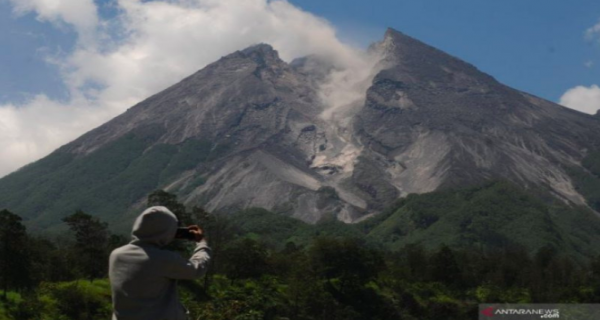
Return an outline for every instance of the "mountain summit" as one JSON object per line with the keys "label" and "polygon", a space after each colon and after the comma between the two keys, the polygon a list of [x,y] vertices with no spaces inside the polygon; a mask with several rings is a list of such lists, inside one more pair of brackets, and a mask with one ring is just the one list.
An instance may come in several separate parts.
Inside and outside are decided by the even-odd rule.
{"label": "mountain summit", "polygon": [[132,107],[128,111],[57,150],[47,157],[0,180],[0,205],[26,217],[31,225],[44,229],[57,225],[61,217],[79,209],[102,216],[116,225],[131,220],[131,209],[141,206],[147,194],[159,188],[178,194],[188,204],[198,204],[210,211],[229,212],[246,207],[261,207],[313,223],[330,213],[345,222],[353,222],[381,211],[399,197],[409,194],[476,184],[489,180],[505,179],[571,203],[586,205],[586,198],[580,192],[572,172],[593,176],[581,163],[592,151],[600,149],[600,122],[592,116],[580,113],[508,87],[469,64],[390,28],[382,41],[373,45],[370,50],[379,58],[366,91],[352,93],[359,97],[333,109],[323,97],[323,83],[331,80],[326,74],[336,68],[312,56],[285,63],[270,45],[260,44],[224,57],[169,88]]}
{"label": "mountain summit", "polygon": [[358,116],[358,130],[370,150],[385,156],[388,161],[396,161],[401,169],[391,179],[398,188],[407,192],[427,192],[438,188],[472,184],[487,179],[507,179],[529,187],[543,187],[558,197],[583,205],[584,199],[577,192],[565,168],[579,163],[590,150],[600,147],[600,125],[592,117],[505,86],[473,66],[394,30],[388,30],[384,41],[380,45],[386,49],[386,59],[392,61],[391,67],[385,69],[376,75],[367,93],[365,105]]}

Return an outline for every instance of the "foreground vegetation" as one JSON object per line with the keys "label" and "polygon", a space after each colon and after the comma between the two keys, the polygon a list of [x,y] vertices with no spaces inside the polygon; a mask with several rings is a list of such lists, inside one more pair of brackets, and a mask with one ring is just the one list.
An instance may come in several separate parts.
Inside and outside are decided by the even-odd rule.
{"label": "foreground vegetation", "polygon": [[[249,209],[229,216],[214,216],[198,207],[186,208],[172,195],[159,190],[148,197],[148,205],[166,205],[185,223],[198,223],[204,226],[214,251],[210,272],[201,280],[180,282],[180,294],[193,319],[225,320],[288,319],[476,319],[478,303],[514,302],[523,303],[592,303],[600,301],[600,262],[590,235],[598,227],[588,212],[566,207],[547,205],[506,183],[494,183],[477,188],[407,197],[377,217],[355,225],[346,225],[328,217],[314,226],[258,208]],[[4,244],[0,249],[0,319],[109,319],[111,312],[110,290],[107,278],[107,256],[110,250],[127,242],[127,237],[110,234],[107,224],[81,211],[76,212],[62,219],[71,231],[68,236],[50,240],[27,234],[19,216],[5,210],[0,212],[0,236]],[[190,248],[184,243],[176,242],[170,248],[188,256]],[[569,213],[577,217],[565,217]]]}
{"label": "foreground vegetation", "polygon": [[[514,248],[499,251],[479,252],[458,251],[444,247],[428,254],[418,247],[410,247],[402,252],[386,253],[368,249],[358,240],[323,238],[316,239],[309,247],[299,248],[290,244],[282,251],[271,250],[254,240],[242,237],[232,242],[221,252],[211,273],[204,279],[180,283],[181,294],[194,319],[451,319],[476,319],[478,302],[555,302],[572,303],[597,302],[600,298],[600,260],[582,268],[548,250],[543,250],[531,258],[522,249]],[[109,284],[104,280],[81,280],[55,282],[43,281],[28,290],[22,289],[19,294],[11,291],[0,310],[0,319],[109,319],[111,310]]]}

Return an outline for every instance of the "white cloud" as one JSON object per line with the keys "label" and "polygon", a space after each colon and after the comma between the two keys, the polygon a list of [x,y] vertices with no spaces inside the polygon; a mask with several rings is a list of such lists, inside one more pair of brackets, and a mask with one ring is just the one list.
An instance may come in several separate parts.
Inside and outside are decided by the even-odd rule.
{"label": "white cloud", "polygon": [[561,96],[559,103],[567,107],[583,112],[590,114],[595,114],[600,108],[600,87],[597,85],[591,85],[590,87],[580,86],[575,87],[568,90]]}
{"label": "white cloud", "polygon": [[48,21],[60,25],[64,23],[74,26],[81,36],[81,40],[87,41],[91,39],[99,21],[97,14],[97,9],[93,0],[8,0],[12,3],[14,11],[18,14],[23,14],[29,12],[35,12],[39,21]]}
{"label": "white cloud", "polygon": [[[61,145],[67,142],[77,135],[90,129],[89,124],[97,124],[111,116],[111,111],[103,108],[95,108],[88,105],[88,101],[82,100],[72,101],[70,105],[64,105],[50,100],[42,95],[38,95],[24,107],[12,105],[3,105],[0,109],[0,143],[3,147],[0,151],[0,173],[8,173],[31,161],[49,153]],[[86,107],[79,107],[79,105],[86,105]]]}
{"label": "white cloud", "polygon": [[[334,28],[327,21],[302,10],[282,0],[160,0],[143,2],[139,0],[114,0],[120,15],[111,21],[102,20],[98,15],[98,9],[92,0],[10,0],[17,13],[34,12],[40,21],[48,21],[57,27],[68,25],[77,31],[78,43],[73,52],[64,56],[48,57],[63,69],[63,78],[70,91],[71,100],[65,103],[54,102],[41,95],[23,105],[0,105],[0,141],[3,147],[0,151],[0,176],[41,157],[85,132],[119,114],[137,102],[165,88],[226,54],[262,42],[272,44],[283,59],[289,61],[293,58],[310,54],[316,54],[337,64],[339,70],[351,66],[368,66],[361,54],[338,39]],[[348,74],[366,75],[361,71],[354,71]]]}
{"label": "white cloud", "polygon": [[[577,86],[566,91],[561,97],[559,101],[560,104],[575,110],[590,114],[596,114],[600,108],[600,87],[595,84],[588,87],[584,86]],[[585,40],[592,41],[600,40],[600,21],[597,24],[589,28],[585,32]],[[586,68],[592,68],[595,64],[593,60],[589,60],[583,63]]]}
{"label": "white cloud", "polygon": [[600,22],[597,23],[597,24],[591,27],[586,30],[585,35],[586,39],[591,41],[592,40],[598,39],[600,36]]}

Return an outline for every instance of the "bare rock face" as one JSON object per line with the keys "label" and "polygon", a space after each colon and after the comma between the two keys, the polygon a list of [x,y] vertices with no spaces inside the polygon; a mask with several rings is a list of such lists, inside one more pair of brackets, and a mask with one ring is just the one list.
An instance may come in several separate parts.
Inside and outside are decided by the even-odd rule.
{"label": "bare rock face", "polygon": [[[315,88],[324,75],[308,74],[305,68],[309,59],[299,60],[290,65],[280,59],[275,51],[267,44],[260,44],[227,56],[214,63],[170,88],[129,109],[126,113],[78,139],[63,149],[78,155],[93,157],[95,151],[107,146],[139,127],[152,127],[163,133],[153,141],[154,145],[168,144],[179,145],[190,139],[209,141],[214,148],[226,149],[216,159],[200,164],[193,170],[187,170],[158,187],[177,193],[189,204],[201,204],[212,211],[230,211],[248,207],[261,207],[312,222],[318,221],[324,214],[333,214],[343,221],[351,222],[368,213],[369,209],[362,195],[337,189],[337,181],[342,170],[337,164],[319,163],[316,155],[329,149],[337,150],[338,138],[329,133],[329,125],[319,116],[324,108]],[[200,175],[206,182],[194,189],[186,187]],[[399,195],[394,189],[392,199]]]}
{"label": "bare rock face", "polygon": [[[383,40],[370,48],[382,57],[366,92],[358,92],[365,98],[350,103],[332,116],[322,116],[328,108],[319,91],[332,67],[317,57],[306,57],[286,64],[269,45],[260,44],[224,57],[171,87],[132,107],[125,113],[58,150],[47,159],[26,167],[0,180],[0,201],[33,221],[41,220],[49,227],[68,211],[67,205],[115,217],[144,201],[144,196],[158,187],[177,194],[189,205],[203,205],[207,210],[224,212],[250,207],[259,207],[314,223],[325,215],[332,214],[342,221],[353,222],[377,213],[401,196],[446,188],[471,185],[492,179],[506,179],[527,187],[540,189],[561,199],[579,204],[586,203],[565,171],[566,167],[577,166],[590,150],[600,149],[600,123],[597,119],[505,86],[471,65],[394,30],[389,29]],[[52,175],[52,171],[79,177],[91,188],[86,194]],[[105,192],[113,197],[126,196],[110,208],[99,201],[91,201]],[[145,181],[115,195],[107,191],[128,181]],[[102,175],[88,173],[100,162],[107,163],[110,172]],[[122,159],[124,141],[139,149],[128,158]],[[15,199],[26,199],[30,192],[53,195],[35,197],[25,206]],[[151,164],[153,170],[140,170]]]}
{"label": "bare rock face", "polygon": [[563,107],[502,85],[490,76],[481,72],[471,65],[394,30],[388,30],[384,40],[374,47],[384,51],[390,66],[377,75],[368,91],[365,106],[357,116],[356,133],[370,152],[381,156],[391,181],[402,193],[422,193],[440,188],[473,184],[488,179],[509,179],[521,185],[542,187],[559,197],[582,205],[585,201],[576,191],[564,168],[579,163],[589,150],[597,148],[600,143],[600,126],[592,117]]}
{"label": "bare rock face", "polygon": [[257,147],[285,130],[288,117],[305,121],[318,113],[318,102],[312,90],[305,85],[306,80],[279,58],[276,52],[269,45],[261,44],[227,56],[171,87],[130,108],[127,112],[75,141],[69,149],[73,152],[87,154],[120,137],[138,126],[158,125],[166,131],[157,142],[175,144],[194,137],[208,140],[217,144],[234,144],[237,152]]}

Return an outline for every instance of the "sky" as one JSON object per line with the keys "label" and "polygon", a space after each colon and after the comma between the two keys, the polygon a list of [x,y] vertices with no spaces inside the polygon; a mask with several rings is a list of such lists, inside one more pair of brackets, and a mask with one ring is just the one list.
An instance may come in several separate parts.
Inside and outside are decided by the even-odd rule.
{"label": "sky", "polygon": [[583,112],[594,114],[600,106],[600,0],[559,1],[537,0],[373,0],[369,1],[349,0],[156,0],[0,0],[0,177],[44,156],[124,111],[131,106],[225,55],[253,44],[263,42],[272,44],[285,61],[308,54],[318,54],[329,57],[347,67],[361,63],[360,52],[373,42],[380,40],[387,27],[396,29],[471,63],[508,85]]}

